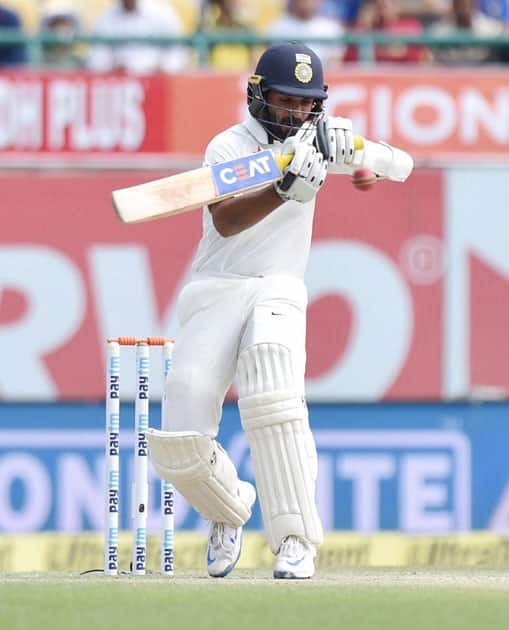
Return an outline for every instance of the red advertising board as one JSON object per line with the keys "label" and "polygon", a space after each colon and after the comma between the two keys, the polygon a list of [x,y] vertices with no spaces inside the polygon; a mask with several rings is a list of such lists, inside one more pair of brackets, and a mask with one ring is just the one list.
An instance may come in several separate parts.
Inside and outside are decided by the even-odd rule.
{"label": "red advertising board", "polygon": [[166,96],[168,85],[167,79],[160,77],[144,77],[108,76],[67,73],[59,74],[53,73],[5,72],[0,74],[0,151],[33,154],[41,153],[60,154],[163,152],[168,150],[166,124],[171,118],[171,99]]}
{"label": "red advertising board", "polygon": [[[0,160],[62,155],[70,159],[100,155],[119,160],[121,156],[141,160],[150,153],[163,157],[172,154],[200,157],[209,140],[220,130],[241,120],[245,116],[247,76],[201,72],[182,75],[156,75],[147,77],[103,76],[88,74],[9,73],[3,72],[0,77]],[[503,159],[509,148],[509,72],[503,69],[390,69],[378,67],[374,70],[364,71],[346,68],[339,73],[331,73],[326,78],[329,85],[328,110],[330,114],[352,117],[356,133],[403,147],[424,163],[448,160]]]}
{"label": "red advertising board", "polygon": [[[320,194],[307,279],[310,300],[308,335],[308,391],[311,400],[430,399],[461,393],[463,388],[489,383],[509,387],[509,372],[504,354],[504,323],[509,316],[509,296],[505,274],[505,250],[501,245],[497,263],[495,246],[483,251],[484,236],[473,209],[448,207],[444,202],[444,183],[451,175],[437,170],[417,170],[404,186],[385,182],[369,193],[356,192],[346,177],[330,177]],[[2,233],[0,244],[0,347],[0,396],[5,399],[97,399],[104,395],[103,339],[110,335],[176,335],[176,300],[200,236],[201,215],[199,211],[160,221],[128,226],[118,223],[110,204],[110,190],[153,178],[163,173],[20,173],[0,176],[4,201],[0,210]],[[498,225],[504,235],[501,209],[489,222],[492,242],[496,243]],[[456,341],[447,333],[448,325],[461,336]],[[466,281],[468,285],[456,299],[454,291]],[[445,283],[448,256],[453,274]]]}
{"label": "red advertising board", "polygon": [[[329,74],[326,79],[329,86],[327,107],[329,114],[351,117],[357,133],[403,147],[416,157],[424,161],[480,158],[503,158],[509,148],[509,129],[507,112],[509,105],[509,72],[502,69],[405,69],[391,70],[378,68],[368,71],[344,69],[339,73]],[[172,150],[182,153],[201,152],[210,138],[221,129],[242,119],[245,106],[245,77],[194,75],[171,79],[175,84],[171,144]],[[183,117],[192,115],[201,125],[181,125]]]}

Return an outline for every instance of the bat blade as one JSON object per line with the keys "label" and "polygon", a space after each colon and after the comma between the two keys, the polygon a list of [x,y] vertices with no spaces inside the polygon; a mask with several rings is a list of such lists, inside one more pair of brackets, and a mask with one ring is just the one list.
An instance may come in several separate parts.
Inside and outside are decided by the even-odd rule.
{"label": "bat blade", "polygon": [[134,186],[113,191],[112,196],[113,204],[119,219],[125,223],[133,223],[157,219],[192,210],[207,204],[229,198],[240,192],[246,192],[281,179],[282,172],[293,156],[275,156],[269,149],[245,157],[214,165],[200,168]]}

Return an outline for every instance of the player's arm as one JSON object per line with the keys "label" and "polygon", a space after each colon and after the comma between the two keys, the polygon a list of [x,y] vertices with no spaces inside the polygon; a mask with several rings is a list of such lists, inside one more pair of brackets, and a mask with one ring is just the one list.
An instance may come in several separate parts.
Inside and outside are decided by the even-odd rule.
{"label": "player's arm", "polygon": [[251,227],[263,219],[282,203],[282,199],[276,192],[273,186],[260,190],[248,193],[212,204],[208,206],[213,218],[214,227],[221,236],[226,237],[231,236]]}
{"label": "player's arm", "polygon": [[294,138],[290,138],[283,144],[282,154],[293,153],[293,159],[283,172],[283,177],[272,186],[215,203],[209,205],[209,210],[212,214],[214,226],[220,235],[225,237],[231,236],[251,227],[263,219],[284,202],[290,200],[305,203],[312,200],[323,184],[327,173],[327,162],[323,160],[323,155],[312,146]]}

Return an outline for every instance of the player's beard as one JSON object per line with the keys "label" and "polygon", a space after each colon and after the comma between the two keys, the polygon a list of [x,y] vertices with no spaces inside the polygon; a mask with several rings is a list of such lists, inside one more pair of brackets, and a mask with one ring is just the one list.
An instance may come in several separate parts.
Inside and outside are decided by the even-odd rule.
{"label": "player's beard", "polygon": [[278,140],[282,141],[296,134],[302,125],[304,121],[289,115],[278,120],[274,114],[269,109],[268,117],[270,121],[267,125],[269,131]]}

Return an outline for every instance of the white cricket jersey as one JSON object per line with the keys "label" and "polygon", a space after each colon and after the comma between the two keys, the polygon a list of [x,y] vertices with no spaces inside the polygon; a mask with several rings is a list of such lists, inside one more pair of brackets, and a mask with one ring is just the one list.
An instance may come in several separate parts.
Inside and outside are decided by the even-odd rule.
{"label": "white cricket jersey", "polygon": [[[199,276],[216,275],[230,276],[235,275],[258,277],[274,274],[288,274],[303,279],[310,251],[313,219],[315,204],[314,199],[306,204],[287,200],[260,221],[251,227],[237,234],[226,237],[221,236],[214,227],[211,213],[206,206],[203,212],[203,234],[192,265],[192,273]],[[248,114],[248,118],[242,123],[225,130],[212,139],[205,152],[205,166],[238,158],[269,148],[276,154],[280,153],[281,143],[277,142],[269,145],[267,133],[259,123]]]}

